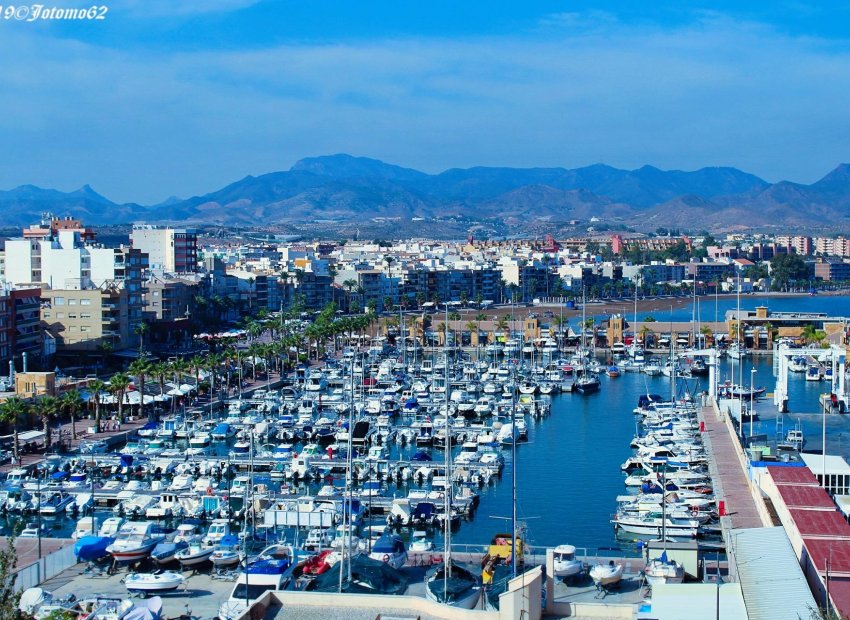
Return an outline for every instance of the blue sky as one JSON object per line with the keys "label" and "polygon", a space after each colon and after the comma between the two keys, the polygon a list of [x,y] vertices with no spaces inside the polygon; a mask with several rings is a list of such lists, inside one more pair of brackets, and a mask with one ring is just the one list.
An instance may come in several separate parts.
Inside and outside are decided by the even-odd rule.
{"label": "blue sky", "polygon": [[347,152],[432,172],[475,165],[575,167],[600,162],[627,168],[650,164],[663,168],[693,169],[718,165],[733,165],[771,180],[813,181],[849,159],[850,9],[838,3],[653,2],[431,2],[391,1],[114,0],[104,21],[72,23],[0,21],[0,55],[4,66],[0,104],[0,189],[28,183],[70,191],[86,183],[113,200],[149,203],[211,191],[246,175],[287,169],[301,157]]}

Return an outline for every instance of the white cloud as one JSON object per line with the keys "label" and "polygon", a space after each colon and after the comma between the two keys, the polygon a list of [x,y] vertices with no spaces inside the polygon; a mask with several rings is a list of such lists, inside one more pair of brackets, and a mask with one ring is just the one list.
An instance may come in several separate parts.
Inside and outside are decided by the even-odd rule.
{"label": "white cloud", "polygon": [[772,179],[813,180],[847,157],[846,101],[850,98],[850,58],[841,45],[783,35],[758,24],[736,22],[708,13],[692,25],[672,31],[622,25],[579,27],[568,19],[535,35],[460,40],[408,39],[325,45],[295,45],[248,51],[127,52],[18,32],[0,40],[0,57],[20,59],[4,68],[3,84],[17,96],[0,98],[0,127],[6,148],[0,171],[0,188],[28,182],[69,189],[87,182],[112,199],[152,202],[168,196],[207,192],[244,175],[284,169],[301,156],[347,151],[431,171],[470,165],[575,166],[601,162],[630,168],[648,163],[661,167],[696,168],[705,165],[735,165]]}

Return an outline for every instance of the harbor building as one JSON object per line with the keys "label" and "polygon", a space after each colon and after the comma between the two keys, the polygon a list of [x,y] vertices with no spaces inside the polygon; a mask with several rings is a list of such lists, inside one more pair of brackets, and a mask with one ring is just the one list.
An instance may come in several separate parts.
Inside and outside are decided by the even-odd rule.
{"label": "harbor building", "polygon": [[728,310],[725,316],[728,338],[732,340],[736,339],[739,322],[741,327],[741,336],[744,343],[748,348],[761,349],[770,349],[774,341],[780,338],[801,339],[807,326],[823,332],[828,340],[836,344],[846,344],[847,340],[846,334],[849,318],[830,316],[826,313],[773,312],[765,306],[760,306],[753,310],[741,310],[739,317],[736,309]]}

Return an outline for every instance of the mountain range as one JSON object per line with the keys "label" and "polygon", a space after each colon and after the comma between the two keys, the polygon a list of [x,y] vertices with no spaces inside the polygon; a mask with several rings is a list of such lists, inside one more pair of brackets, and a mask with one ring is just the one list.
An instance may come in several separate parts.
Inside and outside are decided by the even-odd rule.
{"label": "mountain range", "polygon": [[116,204],[87,186],[69,193],[27,185],[0,192],[0,211],[8,225],[27,225],[38,221],[43,212],[75,216],[90,224],[115,224],[135,221],[256,226],[260,224],[303,223],[319,220],[355,221],[375,217],[397,218],[462,216],[474,219],[496,219],[510,222],[587,220],[593,217],[643,229],[670,226],[711,229],[738,226],[842,227],[850,214],[850,165],[844,163],[811,185],[788,182],[769,183],[756,176],[731,167],[712,167],[689,172],[644,166],[633,171],[598,164],[575,169],[474,167],[429,174],[367,158],[340,154],[299,160],[290,170],[246,177],[213,192],[187,199],[170,198],[159,205]]}

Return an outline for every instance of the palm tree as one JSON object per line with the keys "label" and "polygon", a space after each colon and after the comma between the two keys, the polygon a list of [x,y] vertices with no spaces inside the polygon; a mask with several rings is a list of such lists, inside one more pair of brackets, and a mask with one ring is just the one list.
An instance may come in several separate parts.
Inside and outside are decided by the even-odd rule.
{"label": "palm tree", "polygon": [[140,338],[140,342],[139,346],[140,358],[144,357],[143,356],[144,348],[144,342],[145,334],[149,333],[150,327],[147,322],[143,321],[135,328],[135,332]]}
{"label": "palm tree", "polygon": [[59,399],[53,396],[45,395],[37,398],[34,404],[34,409],[42,424],[42,428],[45,438],[45,450],[49,451],[52,443],[52,439],[49,426],[51,418],[56,417],[60,412],[61,404]]}
{"label": "palm tree", "polygon": [[62,407],[67,410],[71,420],[72,428],[72,439],[76,437],[76,415],[84,407],[85,403],[80,393],[76,390],[70,390],[62,395],[61,400]]}
{"label": "palm tree", "polygon": [[706,325],[701,327],[700,332],[703,336],[705,346],[709,346],[709,344],[713,338],[713,331],[710,327]]}
{"label": "palm tree", "polygon": [[153,363],[149,374],[155,377],[160,387],[160,396],[164,395],[164,391],[166,379],[170,372],[169,365],[165,362],[160,361]]}
{"label": "palm tree", "polygon": [[[139,412],[140,416],[143,416],[145,411],[144,407],[145,385],[146,375],[149,375],[152,371],[153,365],[146,359],[141,357],[129,365],[129,372],[138,378],[139,386],[139,390],[141,398],[139,408]],[[152,421],[150,415],[148,415],[148,421]]]}
{"label": "palm tree", "polygon": [[195,379],[195,387],[196,391],[199,391],[200,375],[201,370],[206,366],[206,362],[205,358],[199,355],[194,355],[188,362],[188,366],[193,372]]}
{"label": "palm tree", "polygon": [[130,376],[124,372],[120,372],[113,375],[109,382],[109,390],[116,398],[118,406],[118,411],[117,416],[119,425],[123,423],[123,404],[124,396],[132,382]]}
{"label": "palm tree", "polygon": [[106,390],[106,384],[102,381],[98,379],[95,379],[88,384],[88,388],[91,392],[91,396],[94,400],[95,410],[95,432],[99,433],[101,429],[100,420],[101,422],[101,413],[100,409],[101,401],[100,397],[102,392]]}
{"label": "palm tree", "polygon": [[15,458],[19,460],[20,450],[18,435],[18,421],[26,415],[30,408],[29,403],[18,397],[11,397],[0,403],[0,422],[13,425],[13,450]]}

